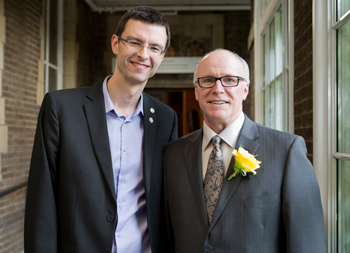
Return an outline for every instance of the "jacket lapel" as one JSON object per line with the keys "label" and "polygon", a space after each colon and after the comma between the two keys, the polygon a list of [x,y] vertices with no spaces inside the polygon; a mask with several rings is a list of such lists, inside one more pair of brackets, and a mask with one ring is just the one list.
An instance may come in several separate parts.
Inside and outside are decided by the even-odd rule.
{"label": "jacket lapel", "polygon": [[150,191],[152,166],[157,134],[156,135],[157,128],[157,124],[160,124],[157,121],[157,113],[156,109],[152,104],[148,97],[144,95],[143,98],[144,122],[144,136],[143,151],[144,155],[143,156],[144,161],[143,164],[144,166],[143,171],[145,180],[145,184],[146,194],[148,195]]}
{"label": "jacket lapel", "polygon": [[189,138],[189,145],[184,145],[184,151],[185,165],[188,169],[189,177],[191,181],[191,185],[193,189],[193,192],[199,206],[202,211],[201,214],[206,224],[208,222],[207,213],[205,202],[203,187],[202,163],[202,144],[203,130],[201,129],[191,134]]}
{"label": "jacket lapel", "polygon": [[92,143],[98,162],[105,177],[109,189],[114,199],[116,199],[115,194],[114,182],[113,177],[113,170],[109,142],[108,131],[106,119],[105,105],[103,96],[102,85],[103,81],[100,81],[89,88],[86,96],[91,100],[83,106],[86,114],[86,117]]}
{"label": "jacket lapel", "polygon": [[[223,186],[221,191],[212,221],[209,227],[209,231],[212,229],[222,213],[229,201],[239,185],[243,177],[242,176],[238,176],[229,181],[229,176],[233,174],[234,170],[235,159],[232,158],[227,172],[225,178]],[[261,144],[258,143],[259,134],[256,125],[256,123],[252,122],[249,118],[245,116],[245,121],[243,125],[235,148],[238,149],[240,145],[250,153],[254,155]]]}

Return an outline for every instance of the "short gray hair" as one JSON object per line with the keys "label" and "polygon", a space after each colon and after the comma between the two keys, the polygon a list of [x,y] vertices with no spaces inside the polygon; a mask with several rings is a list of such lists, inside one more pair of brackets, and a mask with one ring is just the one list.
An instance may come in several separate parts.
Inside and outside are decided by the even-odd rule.
{"label": "short gray hair", "polygon": [[249,84],[250,82],[250,72],[249,67],[246,61],[241,57],[238,54],[226,49],[220,48],[218,48],[206,54],[197,62],[196,66],[195,66],[193,83],[195,84],[197,81],[195,78],[197,70],[198,67],[201,62],[210,54],[217,51],[223,51],[231,54],[241,61],[245,75],[245,77],[244,77]]}

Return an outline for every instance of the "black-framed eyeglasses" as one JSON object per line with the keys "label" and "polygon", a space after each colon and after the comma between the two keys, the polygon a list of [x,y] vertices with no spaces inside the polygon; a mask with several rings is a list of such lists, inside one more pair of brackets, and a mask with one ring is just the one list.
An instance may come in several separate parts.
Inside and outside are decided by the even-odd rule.
{"label": "black-framed eyeglasses", "polygon": [[238,86],[240,80],[245,81],[247,82],[245,78],[237,76],[231,76],[217,77],[219,78],[209,76],[207,77],[202,77],[197,79],[197,81],[200,87],[203,88],[211,88],[215,86],[217,80],[220,80],[222,86],[227,87],[234,87]]}
{"label": "black-framed eyeglasses", "polygon": [[156,46],[150,46],[145,45],[142,43],[136,40],[126,40],[117,35],[118,38],[124,42],[128,44],[125,45],[127,45],[138,50],[144,49],[142,48],[145,47],[149,50],[149,52],[156,54],[161,55],[166,52],[166,50],[162,50],[160,47]]}

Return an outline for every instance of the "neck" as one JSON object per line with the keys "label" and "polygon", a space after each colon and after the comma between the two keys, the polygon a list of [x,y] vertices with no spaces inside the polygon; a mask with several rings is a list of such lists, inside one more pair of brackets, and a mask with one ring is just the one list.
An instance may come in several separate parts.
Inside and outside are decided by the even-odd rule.
{"label": "neck", "polygon": [[240,112],[238,115],[233,118],[229,121],[225,121],[215,120],[207,119],[204,115],[204,118],[206,125],[212,129],[216,134],[218,134],[220,133],[226,128],[240,116]]}
{"label": "neck", "polygon": [[141,85],[132,85],[117,79],[114,75],[107,81],[107,89],[116,110],[121,113],[126,117],[136,109],[141,96],[141,94],[147,82]]}

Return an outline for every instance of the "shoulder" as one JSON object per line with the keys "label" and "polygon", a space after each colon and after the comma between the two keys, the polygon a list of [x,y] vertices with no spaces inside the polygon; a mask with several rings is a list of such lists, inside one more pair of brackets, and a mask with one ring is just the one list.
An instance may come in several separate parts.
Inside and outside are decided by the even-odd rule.
{"label": "shoulder", "polygon": [[85,103],[85,102],[93,100],[95,97],[99,97],[103,96],[102,86],[103,80],[103,79],[90,86],[83,87],[73,88],[58,90],[50,92],[47,93],[44,98],[43,104],[48,103],[52,103],[53,101],[58,104],[62,104],[64,105],[71,106],[75,105],[79,103]]}
{"label": "shoulder", "polygon": [[166,147],[167,150],[182,149],[188,145],[195,142],[200,142],[201,144],[202,138],[202,129],[200,129],[198,130],[180,138],[168,144]]}
{"label": "shoulder", "polygon": [[58,90],[49,92],[44,96],[49,97],[56,99],[65,98],[70,98],[75,97],[80,94],[83,95],[85,95],[86,94],[89,87],[84,87],[82,88],[74,88]]}
{"label": "shoulder", "polygon": [[262,125],[254,122],[255,123],[257,128],[260,136],[260,138],[266,138],[271,140],[272,141],[276,141],[293,142],[297,139],[301,140],[305,140],[301,136],[287,132],[278,130],[268,127]]}
{"label": "shoulder", "polygon": [[277,149],[282,150],[288,151],[291,147],[296,145],[293,144],[300,144],[305,147],[305,140],[300,136],[291,133],[278,130],[268,127],[262,125],[258,123],[251,121],[247,116],[246,118],[243,127],[241,131],[241,135],[244,135],[250,139],[258,141],[262,146],[277,150]]}

